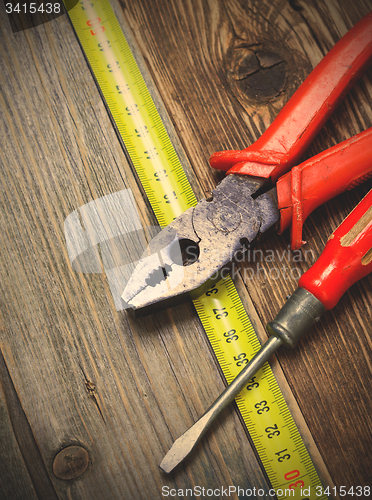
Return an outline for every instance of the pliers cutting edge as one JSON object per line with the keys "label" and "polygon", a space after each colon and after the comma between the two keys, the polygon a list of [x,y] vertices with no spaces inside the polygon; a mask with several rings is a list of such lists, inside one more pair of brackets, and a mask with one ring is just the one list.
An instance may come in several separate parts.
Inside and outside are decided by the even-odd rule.
{"label": "pliers cutting edge", "polygon": [[227,171],[227,176],[218,184],[209,199],[204,199],[178,217],[153,239],[138,264],[122,295],[128,309],[137,316],[182,302],[189,297],[198,297],[229,271],[235,258],[251,245],[276,230],[281,233],[291,225],[291,249],[298,249],[302,244],[302,227],[305,220],[314,209],[345,190],[351,189],[372,176],[372,127],[298,165],[299,160],[341,99],[372,61],[372,12],[345,34],[315,68],[280,112],[275,120],[256,142],[244,150],[219,152],[212,155],[210,161],[212,167]]}

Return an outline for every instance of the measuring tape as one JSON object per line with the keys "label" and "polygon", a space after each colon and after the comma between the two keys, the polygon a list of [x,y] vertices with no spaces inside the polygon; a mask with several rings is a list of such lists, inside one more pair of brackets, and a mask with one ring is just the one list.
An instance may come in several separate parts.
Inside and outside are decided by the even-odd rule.
{"label": "measuring tape", "polygon": [[[187,209],[197,203],[195,196],[116,17],[108,0],[82,0],[68,13],[95,78],[160,225],[164,227]],[[236,399],[237,404],[264,468],[279,500],[290,498],[314,500],[326,499],[321,482],[269,365],[267,362],[262,369],[252,378]],[[231,383],[248,361],[260,348],[260,344],[240,299],[232,279],[228,277],[217,284],[197,300],[194,304],[227,382]]]}

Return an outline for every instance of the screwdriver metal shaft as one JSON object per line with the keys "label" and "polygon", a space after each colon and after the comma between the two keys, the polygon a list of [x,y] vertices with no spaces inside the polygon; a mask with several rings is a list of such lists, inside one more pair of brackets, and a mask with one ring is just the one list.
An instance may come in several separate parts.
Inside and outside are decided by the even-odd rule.
{"label": "screwdriver metal shaft", "polygon": [[253,376],[265,363],[280,346],[282,343],[282,339],[272,336],[268,340],[233,381],[221,394],[217,399],[197,422],[175,441],[173,445],[162,461],[160,467],[164,472],[169,473],[181,462],[186,458],[205,433],[216,418],[235,398]]}
{"label": "screwdriver metal shaft", "polygon": [[271,336],[229,386],[223,391],[219,397],[199,420],[175,442],[160,464],[160,468],[167,473],[171,472],[192,450],[219,414],[231,403],[252,377],[281,345],[293,348],[301,336],[309,330],[319,319],[325,311],[323,304],[310,293],[302,288],[297,288],[273,321],[269,323],[267,327]]}

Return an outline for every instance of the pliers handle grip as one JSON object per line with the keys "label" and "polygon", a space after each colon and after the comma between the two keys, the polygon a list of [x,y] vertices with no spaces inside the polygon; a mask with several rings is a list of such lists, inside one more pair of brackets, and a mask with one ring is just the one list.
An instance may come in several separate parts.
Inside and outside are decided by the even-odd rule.
{"label": "pliers handle grip", "polygon": [[[280,112],[275,120],[257,141],[247,148],[240,151],[226,151],[214,153],[209,160],[213,168],[224,170],[229,174],[237,174],[268,178],[274,183],[297,163],[337,105],[355,82],[372,62],[372,11],[346,33],[321,61],[306,79]],[[367,131],[315,157],[278,183],[278,192],[279,208],[285,208],[281,212],[280,232],[284,230],[293,220],[292,231],[292,248],[299,248],[302,243],[302,225],[304,220],[314,208],[346,189],[345,184],[354,185],[365,180],[370,168],[365,165],[371,160],[366,157],[372,145],[371,131]],[[308,179],[313,178],[312,193],[305,193],[300,179],[303,175]],[[331,173],[327,163],[332,156],[333,166]],[[303,200],[310,197],[313,201],[303,204]],[[343,157],[342,169],[338,162]],[[335,183],[342,185],[343,189],[338,188]]]}
{"label": "pliers handle grip", "polygon": [[234,173],[269,178],[274,182],[297,163],[337,105],[355,82],[370,64],[372,59],[372,11],[360,21],[338,41],[305,80],[288,102],[282,109],[275,120],[256,142],[244,150],[238,151],[227,151],[214,153],[209,160],[212,167]]}
{"label": "pliers handle grip", "polygon": [[287,228],[291,226],[291,246],[293,250],[298,249],[305,243],[302,239],[302,230],[304,222],[311,212],[330,199],[347,190],[352,189],[372,176],[372,161],[371,157],[372,145],[372,127],[338,144],[296,166],[289,172],[280,177],[276,184],[278,207],[280,213],[279,226],[279,235]]}

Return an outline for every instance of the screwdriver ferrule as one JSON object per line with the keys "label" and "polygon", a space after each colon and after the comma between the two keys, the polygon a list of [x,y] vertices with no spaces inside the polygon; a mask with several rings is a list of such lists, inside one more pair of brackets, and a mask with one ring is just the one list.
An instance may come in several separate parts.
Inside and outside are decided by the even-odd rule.
{"label": "screwdriver ferrule", "polygon": [[284,346],[290,348],[294,348],[299,340],[320,318],[326,310],[323,304],[312,294],[306,290],[299,287],[295,291],[289,298],[285,304],[279,312],[274,320],[268,323],[267,328],[270,335],[280,338]]}

